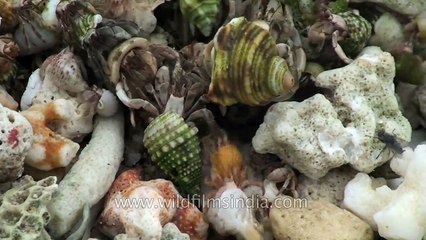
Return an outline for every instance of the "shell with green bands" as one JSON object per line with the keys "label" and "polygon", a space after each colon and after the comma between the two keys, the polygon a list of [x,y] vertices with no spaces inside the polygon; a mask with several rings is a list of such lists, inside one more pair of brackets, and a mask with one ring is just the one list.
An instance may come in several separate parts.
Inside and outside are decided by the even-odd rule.
{"label": "shell with green bands", "polygon": [[359,53],[366,45],[371,35],[372,31],[372,26],[370,22],[361,16],[351,11],[338,14],[344,19],[348,30],[349,35],[339,42],[342,48],[347,54],[351,55],[355,55]]}
{"label": "shell with green bands", "polygon": [[235,18],[229,23],[219,29],[215,36],[213,41],[212,58],[212,81],[209,88],[208,96],[211,101],[227,106],[237,103],[237,102],[252,106],[263,105],[275,100],[284,100],[292,96],[295,91],[298,87],[298,82],[293,75],[285,59],[279,56],[276,44],[269,31],[256,22],[248,22],[244,17]]}
{"label": "shell with green bands", "polygon": [[180,9],[184,17],[188,19],[188,21],[196,26],[201,32],[204,36],[209,36],[212,30],[216,24],[216,19],[219,12],[220,0],[179,0]]}
{"label": "shell with green bands", "polygon": [[165,112],[154,119],[148,126],[145,131],[143,141],[152,159],[166,174],[170,176],[177,186],[185,192],[193,194],[200,193],[201,173],[202,164],[200,154],[201,150],[199,140],[197,136],[198,129],[194,126],[188,125],[181,116],[173,112]]}

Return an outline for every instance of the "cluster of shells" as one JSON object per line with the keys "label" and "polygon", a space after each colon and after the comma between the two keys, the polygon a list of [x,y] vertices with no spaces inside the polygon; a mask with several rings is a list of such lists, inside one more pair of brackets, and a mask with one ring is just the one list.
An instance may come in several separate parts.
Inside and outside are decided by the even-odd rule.
{"label": "cluster of shells", "polygon": [[[178,0],[0,0],[0,106],[21,114],[31,125],[20,125],[27,132],[33,132],[36,137],[15,143],[10,132],[6,140],[19,147],[26,154],[21,158],[14,155],[0,163],[0,180],[5,186],[28,174],[37,181],[49,176],[56,176],[61,192],[61,179],[71,179],[72,168],[84,159],[85,150],[81,151],[96,133],[97,120],[123,114],[123,136],[118,129],[115,137],[123,138],[124,147],[116,170],[101,178],[116,181],[98,183],[108,185],[96,200],[72,213],[79,222],[73,221],[69,228],[56,222],[64,221],[52,206],[47,205],[47,210],[53,217],[46,220],[40,235],[32,239],[85,239],[89,237],[101,239],[212,239],[233,236],[244,239],[268,239],[266,232],[269,226],[267,209],[252,209],[253,213],[223,213],[196,201],[188,206],[141,212],[119,209],[113,205],[113,199],[128,197],[191,201],[191,196],[206,196],[198,199],[221,197],[225,193],[246,197],[244,190],[264,195],[264,180],[284,183],[282,194],[297,197],[297,178],[302,175],[271,154],[256,153],[251,146],[251,140],[271,105],[283,101],[302,101],[318,93],[328,94],[311,81],[321,72],[348,65],[367,45],[376,45],[391,53],[397,63],[395,85],[401,93],[402,104],[408,105],[407,89],[416,89],[416,103],[404,113],[414,128],[425,126],[426,108],[421,93],[424,89],[426,49],[426,3],[399,5],[395,1],[367,0]],[[384,30],[377,23],[396,22],[402,30],[387,41],[380,37]],[[17,230],[10,226],[0,236],[6,239],[26,239],[31,235],[11,236]],[[92,169],[82,169],[89,179],[98,177],[94,172],[103,170],[98,165]],[[234,215],[243,227],[231,225]],[[96,156],[95,149],[93,158],[107,158],[111,156]],[[85,195],[97,186],[87,187]],[[251,221],[240,214],[252,215]],[[73,186],[86,187],[76,181]],[[165,228],[178,233],[170,235]],[[24,158],[26,164],[16,163]],[[50,199],[44,199],[45,206]]]}

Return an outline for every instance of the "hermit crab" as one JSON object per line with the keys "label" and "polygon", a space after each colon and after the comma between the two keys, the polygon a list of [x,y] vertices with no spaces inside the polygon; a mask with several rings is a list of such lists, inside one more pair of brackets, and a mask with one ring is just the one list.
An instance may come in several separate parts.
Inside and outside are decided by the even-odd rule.
{"label": "hermit crab", "polygon": [[193,123],[201,122],[214,124],[212,113],[206,109],[204,104],[206,101],[203,95],[207,92],[208,82],[208,74],[186,60],[183,56],[168,46],[153,44],[144,38],[136,37],[125,41],[111,51],[108,57],[108,66],[106,70],[110,84],[115,86],[119,99],[131,110],[131,121],[134,126],[146,126],[143,138],[143,143],[154,162],[170,177],[174,180],[178,188],[187,193],[196,193],[200,192],[201,174],[201,149],[197,134],[199,130]]}
{"label": "hermit crab", "polygon": [[355,10],[350,10],[342,13],[334,14],[327,9],[324,13],[324,20],[315,23],[308,29],[308,38],[310,43],[316,45],[318,50],[321,50],[324,46],[326,39],[331,39],[332,45],[336,53],[340,58],[340,59],[346,63],[352,62],[352,59],[346,55],[352,56],[358,54],[366,45],[371,35],[372,29],[371,23],[370,23]]}

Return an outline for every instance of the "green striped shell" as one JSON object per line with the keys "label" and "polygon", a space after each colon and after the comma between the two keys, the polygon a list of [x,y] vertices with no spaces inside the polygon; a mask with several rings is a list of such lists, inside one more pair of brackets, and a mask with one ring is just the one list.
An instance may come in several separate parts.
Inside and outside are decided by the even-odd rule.
{"label": "green striped shell", "polygon": [[208,96],[211,101],[227,106],[238,102],[244,104],[253,106],[266,104],[277,99],[284,100],[290,97],[298,87],[297,79],[293,76],[285,59],[279,57],[275,42],[269,31],[255,22],[248,22],[244,17],[235,18],[228,24],[220,28],[216,34],[213,41],[212,58],[212,81],[209,89]]}
{"label": "green striped shell", "polygon": [[370,23],[366,19],[359,15],[351,11],[349,11],[339,14],[344,20],[346,24],[348,31],[349,35],[339,42],[339,43],[346,54],[355,55],[359,53],[366,45],[371,35],[372,27]]}
{"label": "green striped shell", "polygon": [[166,174],[170,176],[176,185],[185,192],[193,194],[200,192],[201,174],[202,163],[200,154],[201,150],[199,140],[197,136],[198,129],[194,126],[189,126],[179,114],[172,112],[164,112],[152,121],[145,130],[143,142],[149,153],[152,159]]}
{"label": "green striped shell", "polygon": [[204,36],[209,36],[212,30],[216,24],[216,19],[219,12],[220,0],[179,0],[180,9],[183,15],[188,21],[196,26],[201,32]]}

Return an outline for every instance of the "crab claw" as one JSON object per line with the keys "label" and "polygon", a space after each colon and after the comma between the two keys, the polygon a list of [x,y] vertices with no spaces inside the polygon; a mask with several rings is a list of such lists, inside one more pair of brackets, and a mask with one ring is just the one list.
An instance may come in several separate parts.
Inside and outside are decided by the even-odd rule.
{"label": "crab claw", "polygon": [[122,82],[118,82],[116,86],[116,92],[117,96],[122,103],[128,107],[132,109],[136,109],[145,108],[151,105],[153,107],[151,103],[142,99],[133,99],[129,98],[129,97],[124,89],[123,84]]}
{"label": "crab claw", "polygon": [[13,97],[9,95],[5,89],[1,86],[0,87],[0,105],[2,105],[12,110],[16,110],[18,108],[19,104],[15,101]]}

